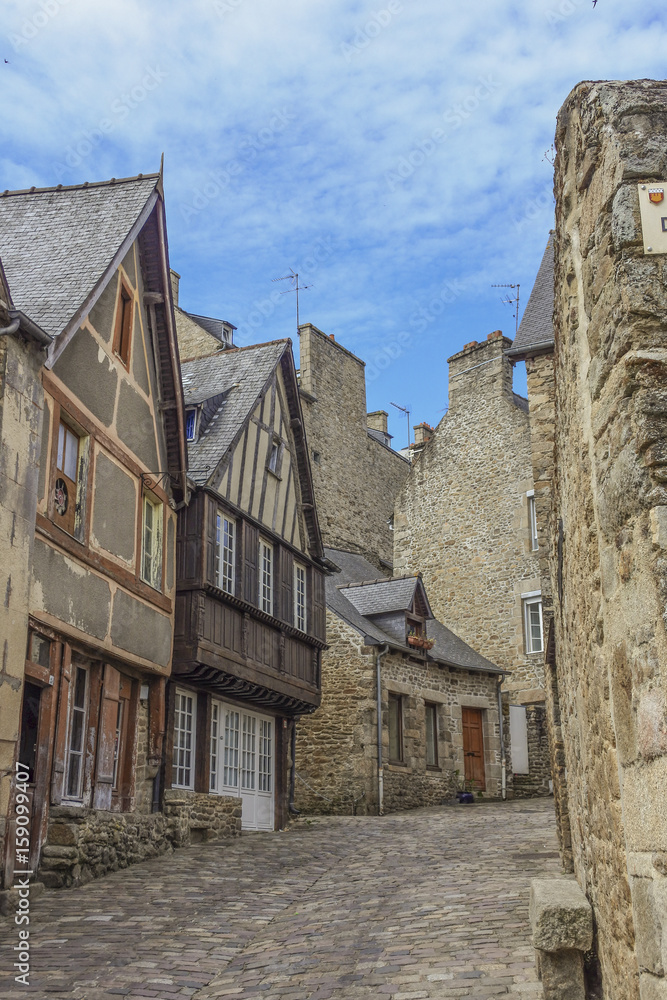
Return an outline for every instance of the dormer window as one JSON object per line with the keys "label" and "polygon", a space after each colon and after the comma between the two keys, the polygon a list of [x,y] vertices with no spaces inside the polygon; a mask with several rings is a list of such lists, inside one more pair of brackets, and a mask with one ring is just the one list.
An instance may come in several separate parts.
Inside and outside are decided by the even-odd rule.
{"label": "dormer window", "polygon": [[186,411],[186,438],[188,442],[195,441],[196,437],[197,412],[196,409],[191,409]]}

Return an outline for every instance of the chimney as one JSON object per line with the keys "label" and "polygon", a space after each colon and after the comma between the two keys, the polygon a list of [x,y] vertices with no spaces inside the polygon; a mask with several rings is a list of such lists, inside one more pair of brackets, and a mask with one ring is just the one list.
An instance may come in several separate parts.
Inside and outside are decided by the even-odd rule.
{"label": "chimney", "polygon": [[462,409],[481,409],[488,410],[503,399],[509,402],[513,401],[512,365],[505,353],[512,345],[512,341],[503,335],[499,329],[489,334],[485,340],[480,342],[474,341],[465,344],[462,350],[448,359],[449,369],[449,410]]}
{"label": "chimney", "polygon": [[174,306],[178,306],[179,300],[179,284],[181,275],[174,270],[170,269],[171,290]]}
{"label": "chimney", "polygon": [[379,410],[367,414],[367,427],[384,433],[388,433],[388,411]]}
{"label": "chimney", "polygon": [[414,444],[418,447],[426,444],[431,438],[433,434],[434,428],[426,422],[423,422],[413,427],[415,438]]}

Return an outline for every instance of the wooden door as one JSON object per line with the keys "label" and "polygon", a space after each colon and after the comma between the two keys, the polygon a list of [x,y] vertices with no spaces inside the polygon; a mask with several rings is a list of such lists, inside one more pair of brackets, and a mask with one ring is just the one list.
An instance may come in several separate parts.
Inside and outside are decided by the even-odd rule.
{"label": "wooden door", "polygon": [[462,726],[465,773],[466,782],[478,790],[485,790],[486,786],[485,781],[484,751],[482,723],[482,711],[478,709],[462,707]]}

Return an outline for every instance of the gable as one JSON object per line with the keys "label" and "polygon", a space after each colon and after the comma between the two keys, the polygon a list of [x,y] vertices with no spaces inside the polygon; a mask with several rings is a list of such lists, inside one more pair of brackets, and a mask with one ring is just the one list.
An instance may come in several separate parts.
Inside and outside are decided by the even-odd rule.
{"label": "gable", "polygon": [[218,482],[212,484],[222,496],[290,544],[305,552],[307,548],[307,531],[302,509],[298,462],[283,374],[280,368],[276,368],[253,412],[249,416],[228,458],[220,468]]}

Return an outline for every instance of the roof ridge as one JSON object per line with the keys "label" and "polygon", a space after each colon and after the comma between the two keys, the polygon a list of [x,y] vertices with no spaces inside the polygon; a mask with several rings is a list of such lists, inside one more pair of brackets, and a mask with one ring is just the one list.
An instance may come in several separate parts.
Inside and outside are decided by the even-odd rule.
{"label": "roof ridge", "polygon": [[367,586],[384,583],[386,584],[396,582],[403,580],[417,579],[421,579],[421,573],[411,573],[395,577],[385,577],[372,580],[356,582],[350,582],[346,584],[337,585],[337,590]]}
{"label": "roof ridge", "polygon": [[222,347],[208,354],[198,356],[186,359],[181,359],[181,364],[185,364],[203,360],[225,354],[226,355],[234,354],[258,348],[266,347],[281,344],[292,344],[291,338],[281,338],[276,340],[259,344],[250,345],[246,345],[242,347]]}
{"label": "roof ridge", "polygon": [[78,184],[68,185],[61,185],[39,188],[33,185],[30,189],[5,190],[0,193],[0,197],[4,197],[29,194],[60,192],[61,191],[66,192],[81,189],[81,190],[134,182],[139,180],[160,179],[160,172],[145,174],[141,173],[134,176],[122,178],[111,178],[105,181],[83,182]]}

